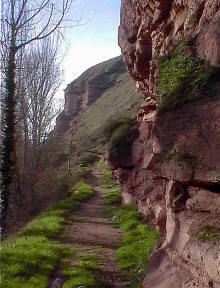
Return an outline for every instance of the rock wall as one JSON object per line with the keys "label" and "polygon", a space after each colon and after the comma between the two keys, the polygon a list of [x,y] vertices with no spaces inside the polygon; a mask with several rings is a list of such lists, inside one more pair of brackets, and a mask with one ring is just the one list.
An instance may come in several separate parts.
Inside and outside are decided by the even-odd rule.
{"label": "rock wall", "polygon": [[87,70],[75,80],[68,84],[64,91],[65,95],[65,99],[64,110],[58,116],[56,120],[56,126],[53,132],[58,135],[63,137],[66,132],[67,139],[71,134],[73,135],[77,133],[80,124],[82,119],[81,114],[98,99],[100,98],[107,89],[111,89],[115,84],[116,86],[118,78],[121,74],[125,73],[126,69],[122,60],[121,56],[119,56],[104,62],[96,65]]}
{"label": "rock wall", "polygon": [[154,60],[156,56],[169,54],[180,41],[196,37],[194,48],[195,53],[206,56],[214,66],[220,66],[220,0],[151,0],[147,1],[137,0],[122,0],[121,13],[121,23],[119,29],[119,44],[122,50],[123,57],[131,77],[137,81],[137,86],[141,88],[145,94],[157,99],[157,77],[159,72],[157,64]]}
{"label": "rock wall", "polygon": [[[123,168],[118,165],[113,167],[114,173],[118,175],[123,188],[123,198],[124,204],[137,205],[140,212],[144,214],[146,222],[162,230],[162,237],[154,252],[141,287],[152,288],[220,287],[220,268],[219,229],[217,235],[218,241],[214,242],[209,239],[203,242],[199,236],[205,227],[211,227],[220,228],[220,81],[219,73],[220,59],[220,1],[216,0],[157,0],[144,1],[140,0],[122,0],[121,13],[121,23],[119,29],[119,42],[127,69],[131,77],[137,82],[137,87],[147,96],[138,115],[139,138],[134,141],[132,148],[132,168],[128,169]],[[200,97],[194,101],[187,101],[172,109],[161,109],[159,77],[161,69],[159,62],[171,54],[182,41],[187,42],[181,53],[189,55],[194,58],[203,57],[215,71],[214,83],[200,91]],[[175,94],[180,98],[184,89]],[[212,93],[207,92],[214,87]]]}

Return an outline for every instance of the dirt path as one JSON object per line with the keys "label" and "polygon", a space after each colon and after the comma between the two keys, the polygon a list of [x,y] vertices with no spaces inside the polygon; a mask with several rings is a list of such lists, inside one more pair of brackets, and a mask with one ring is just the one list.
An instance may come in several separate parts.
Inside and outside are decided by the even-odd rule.
{"label": "dirt path", "polygon": [[[79,210],[74,213],[75,221],[68,225],[67,229],[68,233],[67,244],[71,246],[80,245],[80,255],[84,254],[96,253],[98,256],[101,269],[101,273],[105,279],[105,288],[110,287],[114,288],[121,287],[128,287],[129,283],[121,279],[119,270],[118,270],[116,262],[116,250],[122,237],[122,233],[120,229],[116,228],[113,221],[107,217],[105,210],[106,206],[105,201],[105,191],[100,188],[101,175],[96,170],[94,174],[98,180],[97,186],[93,186],[95,194],[92,198],[81,205]],[[73,262],[75,265],[75,261],[73,258]]]}

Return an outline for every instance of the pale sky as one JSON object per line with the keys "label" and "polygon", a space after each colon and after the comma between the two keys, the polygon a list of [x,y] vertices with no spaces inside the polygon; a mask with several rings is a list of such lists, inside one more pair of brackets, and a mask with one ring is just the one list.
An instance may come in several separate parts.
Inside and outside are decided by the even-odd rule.
{"label": "pale sky", "polygon": [[118,45],[118,30],[120,15],[120,0],[80,0],[78,5],[73,11],[76,15],[80,15],[84,18],[83,22],[89,22],[84,25],[76,27],[68,31],[67,38],[68,42],[70,42],[67,56],[64,59],[62,66],[64,73],[64,81],[60,89],[61,92],[67,85],[83,73],[87,69],[94,65],[109,59],[120,55],[121,51]]}

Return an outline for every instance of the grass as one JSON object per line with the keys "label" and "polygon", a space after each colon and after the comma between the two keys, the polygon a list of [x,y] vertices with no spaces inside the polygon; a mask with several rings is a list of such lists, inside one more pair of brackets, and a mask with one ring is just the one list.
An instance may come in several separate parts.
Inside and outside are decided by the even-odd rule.
{"label": "grass", "polygon": [[86,222],[91,218],[87,217],[80,217],[73,215],[71,217],[71,221],[76,222]]}
{"label": "grass", "polygon": [[209,241],[215,244],[220,244],[220,229],[219,227],[211,226],[205,226],[200,232],[198,236],[198,239],[201,241]]}
{"label": "grass", "polygon": [[122,230],[126,232],[123,238],[119,248],[117,250],[117,262],[120,269],[123,273],[125,278],[130,280],[131,286],[128,287],[139,287],[139,283],[143,275],[155,244],[160,236],[160,232],[156,230],[149,227],[142,222],[142,215],[138,212],[136,207],[128,206],[121,207],[112,205],[120,203],[118,201],[119,194],[119,190],[116,193],[111,186],[114,185],[119,189],[119,183],[115,179],[111,179],[109,170],[104,167],[102,163],[98,163],[98,167],[99,171],[103,173],[104,177],[104,187],[106,191],[106,200],[109,205],[106,210],[107,214],[118,223],[118,225]]}
{"label": "grass", "polygon": [[121,188],[119,187],[113,187],[115,188],[108,189],[106,196],[106,202],[109,204],[120,204],[122,203]]}
{"label": "grass", "polygon": [[[1,274],[2,287],[7,288],[33,288],[37,287],[42,288],[46,288],[48,284],[48,280],[52,272],[59,267],[66,267],[71,257],[76,251],[78,249],[72,248],[68,248],[58,240],[62,240],[62,230],[66,222],[64,216],[69,210],[74,211],[79,205],[79,201],[84,201],[93,195],[91,188],[83,181],[77,183],[78,192],[66,199],[61,201],[57,204],[43,212],[41,215],[26,225],[17,237],[7,240],[2,243],[2,249],[1,253],[2,259],[2,276]],[[81,264],[83,272],[87,262]],[[79,287],[77,286],[68,286],[71,287]]]}
{"label": "grass", "polygon": [[141,222],[142,217],[135,207],[127,206],[119,208],[110,208],[109,211],[113,218],[118,222],[121,229],[126,232],[121,244],[117,251],[117,260],[119,267],[125,274],[129,279],[133,281],[133,287],[137,287],[137,286],[143,275],[155,244],[160,236],[160,232],[156,230],[149,227]]}
{"label": "grass", "polygon": [[116,85],[112,85],[111,88],[104,91],[100,98],[99,98],[93,103],[87,109],[84,114],[84,119],[81,126],[78,134],[79,140],[83,147],[92,148],[99,147],[101,152],[104,152],[102,145],[106,143],[106,139],[104,136],[105,124],[108,120],[116,118],[121,118],[125,117],[132,118],[136,117],[137,112],[140,106],[143,101],[143,97],[142,93],[137,93],[134,84],[127,74],[125,69],[118,74],[117,79],[118,80]]}
{"label": "grass", "polygon": [[79,201],[82,202],[86,200],[94,195],[94,193],[91,187],[92,186],[87,185],[83,179],[79,181],[73,186],[72,192],[72,196],[73,194],[74,199]]}
{"label": "grass", "polygon": [[121,188],[119,182],[115,179],[113,179],[109,170],[100,162],[98,162],[97,165],[98,170],[104,175],[104,179],[102,184],[102,188],[105,189],[106,189],[106,197],[105,197],[107,204],[120,204],[122,203]]}
{"label": "grass", "polygon": [[167,60],[161,64],[161,69],[159,78],[160,96],[160,101],[161,103],[166,102],[166,101],[180,85],[180,84],[185,77],[190,73],[193,67],[193,65],[192,61],[189,56],[177,55],[169,60]]}
{"label": "grass", "polygon": [[41,287],[43,288],[47,286],[48,277],[54,270],[62,261],[61,259],[67,258],[68,250],[64,246],[56,242],[49,239],[43,235],[38,235],[30,235],[20,236],[7,242],[3,243],[2,248],[2,287],[8,288],[23,287]]}
{"label": "grass", "polygon": [[166,111],[172,109],[176,109],[184,103],[189,103],[197,101],[206,96],[210,98],[214,98],[219,90],[218,85],[219,77],[220,73],[218,68],[211,67],[207,60],[200,56],[196,57],[191,56],[188,51],[192,43],[189,41],[181,41],[177,47],[173,51],[170,56],[162,58],[160,64],[160,74],[158,79],[159,85],[160,106],[159,111]]}
{"label": "grass", "polygon": [[70,288],[87,287],[92,288],[103,287],[103,280],[100,274],[100,267],[98,262],[98,258],[97,254],[93,253],[89,254],[78,255],[78,264],[72,265],[67,268],[63,271],[64,276],[66,276],[69,278],[64,284],[63,288]]}
{"label": "grass", "polygon": [[23,235],[43,235],[47,237],[52,237],[50,238],[57,236],[60,232],[63,226],[64,222],[65,221],[63,217],[59,216],[50,215],[48,216],[39,217],[35,219],[28,224],[26,226],[22,232],[20,233]]}

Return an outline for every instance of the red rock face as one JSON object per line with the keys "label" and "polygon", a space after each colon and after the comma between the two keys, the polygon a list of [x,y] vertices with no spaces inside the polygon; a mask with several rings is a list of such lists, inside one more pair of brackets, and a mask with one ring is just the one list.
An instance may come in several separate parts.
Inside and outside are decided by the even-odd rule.
{"label": "red rock face", "polygon": [[205,242],[199,241],[199,232],[206,226],[220,226],[219,202],[220,197],[220,85],[217,79],[215,92],[211,95],[192,103],[183,104],[176,109],[164,111],[158,111],[158,81],[159,69],[156,58],[163,55],[169,55],[181,40],[187,41],[193,37],[194,43],[191,53],[195,56],[205,56],[212,66],[220,67],[220,1],[214,0],[122,0],[121,13],[121,23],[119,29],[119,43],[128,72],[137,83],[137,87],[147,96],[138,115],[139,137],[133,144],[132,150],[133,168],[128,170],[120,168],[117,171],[123,190],[124,205],[137,205],[140,212],[144,214],[146,222],[162,230],[163,238],[155,249],[144,280],[142,284],[142,288],[191,288],[220,287],[220,256],[219,246],[209,241]]}
{"label": "red rock face", "polygon": [[119,29],[119,42],[126,65],[131,77],[137,81],[139,86],[145,94],[157,99],[157,87],[156,82],[158,73],[158,69],[154,61],[155,57],[169,54],[178,43],[182,40],[188,40],[189,38],[196,37],[195,49],[197,54],[203,55],[209,60],[212,65],[216,66],[220,66],[220,4],[219,0],[184,0],[151,0],[147,1],[137,0],[122,0],[121,13],[121,23]]}

